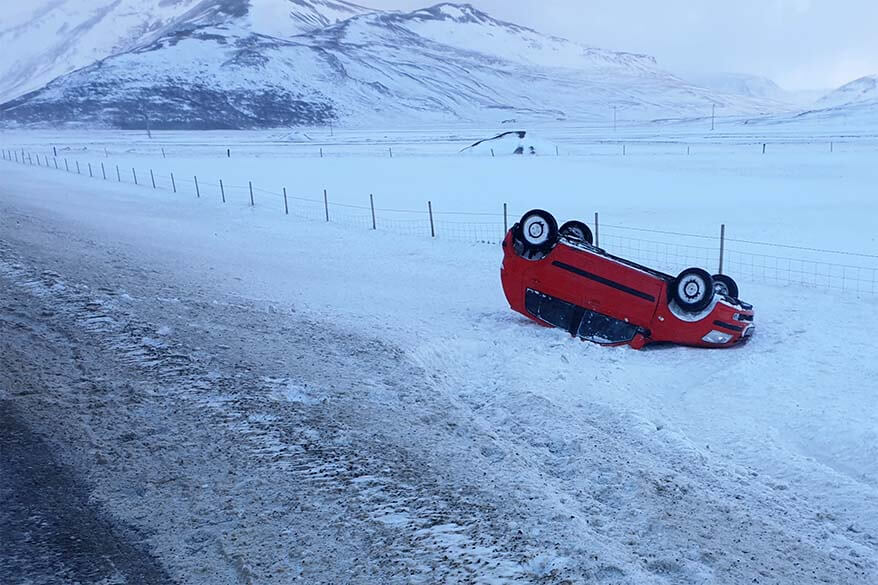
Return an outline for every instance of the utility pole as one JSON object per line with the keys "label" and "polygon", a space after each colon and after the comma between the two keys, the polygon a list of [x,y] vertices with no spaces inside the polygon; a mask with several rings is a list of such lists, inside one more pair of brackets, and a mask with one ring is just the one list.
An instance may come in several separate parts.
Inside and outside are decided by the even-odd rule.
{"label": "utility pole", "polygon": [[712,105],[711,127],[711,131],[714,131],[715,127],[715,117],[716,105],[714,102]]}

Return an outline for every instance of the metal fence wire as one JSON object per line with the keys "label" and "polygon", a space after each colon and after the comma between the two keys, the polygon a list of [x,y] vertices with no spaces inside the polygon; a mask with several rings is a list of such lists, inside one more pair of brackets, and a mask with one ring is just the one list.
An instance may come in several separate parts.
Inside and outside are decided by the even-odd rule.
{"label": "metal fence wire", "polygon": [[[298,220],[333,223],[363,230],[378,230],[411,237],[423,237],[462,242],[496,245],[503,241],[506,228],[512,226],[516,216],[506,212],[508,206],[498,203],[498,213],[479,213],[437,209],[429,202],[421,209],[377,208],[371,195],[367,206],[334,201],[324,192],[322,197],[310,197],[280,189],[266,189],[251,182],[247,185],[224,184],[221,180],[186,174],[159,175],[149,169],[123,168],[105,159],[99,162],[35,154],[19,149],[0,149],[4,161],[59,172],[77,174],[84,179],[136,184],[142,188],[167,191],[189,196],[210,199],[234,207],[265,207]],[[721,243],[719,237],[646,228],[600,223],[598,245],[613,253],[673,275],[690,266],[701,266],[713,272],[719,271],[722,247],[722,270],[740,281],[759,282],[843,292],[861,296],[878,295],[878,255],[792,246],[768,242],[758,242],[727,238]]]}

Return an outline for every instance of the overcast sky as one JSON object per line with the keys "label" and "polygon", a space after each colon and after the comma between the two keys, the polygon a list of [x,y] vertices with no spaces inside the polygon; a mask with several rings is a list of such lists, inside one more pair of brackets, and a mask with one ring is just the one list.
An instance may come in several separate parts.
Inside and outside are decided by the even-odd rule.
{"label": "overcast sky", "polygon": [[[663,67],[679,74],[694,72],[722,72],[751,73],[771,78],[787,90],[834,88],[861,76],[878,73],[878,0],[468,0],[471,4],[495,17],[596,47],[646,53],[655,56]],[[363,4],[375,8],[411,10],[434,4],[440,0],[362,0]]]}

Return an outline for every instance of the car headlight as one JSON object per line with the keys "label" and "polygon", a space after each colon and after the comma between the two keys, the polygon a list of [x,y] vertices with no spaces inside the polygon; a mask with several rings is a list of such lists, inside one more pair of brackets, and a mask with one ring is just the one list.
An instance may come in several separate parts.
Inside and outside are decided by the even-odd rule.
{"label": "car headlight", "polygon": [[701,340],[707,343],[718,344],[724,344],[732,339],[732,335],[716,330],[712,330],[711,332],[705,335]]}

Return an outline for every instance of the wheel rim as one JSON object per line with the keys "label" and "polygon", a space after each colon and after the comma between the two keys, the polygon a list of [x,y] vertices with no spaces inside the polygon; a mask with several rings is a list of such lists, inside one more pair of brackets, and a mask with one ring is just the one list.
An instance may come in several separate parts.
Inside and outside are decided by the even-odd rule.
{"label": "wheel rim", "polygon": [[544,243],[548,240],[549,234],[549,226],[542,218],[536,217],[532,217],[525,220],[523,232],[527,241],[533,245],[539,245]]}
{"label": "wheel rim", "polygon": [[714,289],[716,293],[724,295],[729,295],[729,289],[727,285],[723,282],[715,281],[714,284]]}
{"label": "wheel rim", "polygon": [[706,286],[702,280],[694,276],[689,276],[681,281],[678,287],[679,297],[686,300],[689,303],[696,303],[700,301],[704,298]]}

